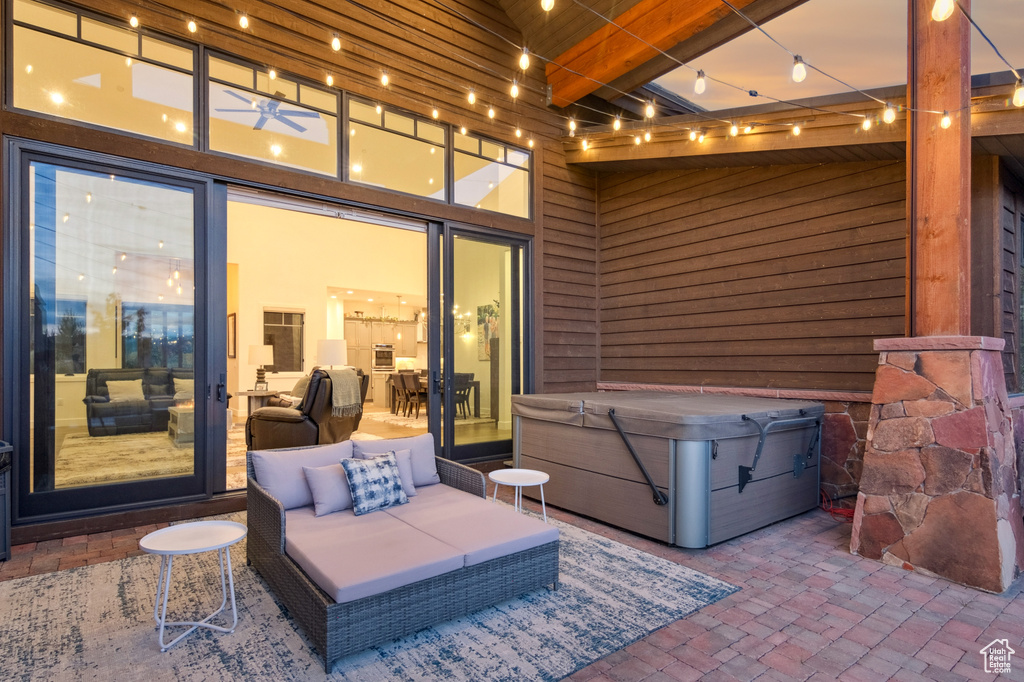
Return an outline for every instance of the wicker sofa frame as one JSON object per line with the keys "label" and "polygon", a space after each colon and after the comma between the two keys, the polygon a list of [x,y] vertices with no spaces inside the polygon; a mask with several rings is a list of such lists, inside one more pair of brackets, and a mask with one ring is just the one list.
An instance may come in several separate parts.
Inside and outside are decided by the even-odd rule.
{"label": "wicker sofa frame", "polygon": [[[247,456],[248,483],[247,494],[247,558],[312,641],[328,673],[338,659],[439,623],[445,622],[516,597],[540,587],[558,585],[558,541],[467,567],[361,599],[339,604],[313,582],[301,568],[285,554],[285,509],[255,479],[251,456]],[[485,480],[480,472],[449,460],[435,458],[441,483],[485,498]]]}

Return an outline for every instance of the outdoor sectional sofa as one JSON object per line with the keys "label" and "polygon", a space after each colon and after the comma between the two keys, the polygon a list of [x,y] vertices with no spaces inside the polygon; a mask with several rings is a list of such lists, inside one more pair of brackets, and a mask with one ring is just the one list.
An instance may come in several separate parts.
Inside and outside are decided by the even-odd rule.
{"label": "outdoor sectional sofa", "polygon": [[[486,499],[484,476],[477,470],[434,456],[433,437],[427,434],[411,438],[371,441],[353,441],[291,449],[248,452],[247,558],[312,641],[327,671],[342,657],[510,599],[545,586],[558,587],[558,529]],[[344,457],[369,458],[378,453],[410,451],[416,492],[408,503],[356,516],[351,508],[317,516],[302,467],[319,468],[336,464]]]}

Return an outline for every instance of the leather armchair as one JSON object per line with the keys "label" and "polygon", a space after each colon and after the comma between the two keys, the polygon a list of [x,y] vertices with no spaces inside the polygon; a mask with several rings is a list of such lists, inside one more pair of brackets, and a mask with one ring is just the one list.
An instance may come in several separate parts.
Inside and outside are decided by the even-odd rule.
{"label": "leather armchair", "polygon": [[[246,424],[246,442],[248,450],[261,450],[335,443],[349,438],[357,428],[361,419],[362,411],[356,416],[336,417],[332,415],[332,382],[325,370],[314,370],[304,397],[297,408],[270,406],[259,408],[249,415]],[[359,371],[361,405],[365,399],[370,377]]]}

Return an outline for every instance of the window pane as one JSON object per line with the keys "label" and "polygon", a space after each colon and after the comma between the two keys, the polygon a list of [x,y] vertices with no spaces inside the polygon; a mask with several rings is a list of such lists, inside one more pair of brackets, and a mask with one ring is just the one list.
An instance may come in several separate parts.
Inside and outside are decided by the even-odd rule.
{"label": "window pane", "polygon": [[417,121],[417,133],[420,138],[439,145],[444,145],[445,141],[445,130],[443,127],[427,123],[422,121]]}
{"label": "window pane", "polygon": [[529,193],[530,175],[527,171],[466,154],[455,152],[455,203],[498,212],[521,217],[529,217]]}
{"label": "window pane", "polygon": [[70,36],[77,36],[77,14],[58,9],[50,6],[24,0],[14,0],[14,20],[33,25]]}
{"label": "window pane", "polygon": [[14,106],[51,115],[136,133],[163,140],[193,145],[193,76],[93,47],[21,27],[14,27]]}
{"label": "window pane", "polygon": [[300,102],[309,106],[325,111],[336,114],[338,111],[338,95],[333,92],[324,91],[304,84],[300,84]]}
{"label": "window pane", "polygon": [[479,143],[478,139],[459,133],[454,133],[454,143],[455,149],[475,154],[479,154]]}
{"label": "window pane", "polygon": [[294,82],[278,77],[274,79],[270,78],[268,73],[260,71],[256,71],[256,90],[271,95],[275,98],[294,101],[298,101],[298,84]]}
{"label": "window pane", "polygon": [[106,23],[83,17],[81,21],[81,39],[136,56],[139,49],[139,35],[133,31],[112,26]]}
{"label": "window pane", "polygon": [[337,117],[294,104],[258,95],[229,86],[210,82],[209,141],[212,150],[337,177],[338,173]]}
{"label": "window pane", "polygon": [[303,313],[290,313],[286,314],[270,312],[264,312],[264,344],[274,346],[274,363],[266,366],[266,371],[277,372],[302,372],[302,355]]}
{"label": "window pane", "polygon": [[504,147],[500,145],[484,140],[481,140],[481,155],[492,160],[502,162],[504,161]]}
{"label": "window pane", "polygon": [[411,136],[415,135],[415,121],[411,117],[401,115],[391,111],[386,111],[384,114],[384,126],[388,129]]}
{"label": "window pane", "polygon": [[195,356],[193,252],[194,194],[179,188],[44,163],[32,163],[29,179],[31,217],[29,290],[32,397],[30,405],[32,470],[31,492],[189,475],[194,472],[194,407],[190,407]]}
{"label": "window pane", "polygon": [[375,106],[363,103],[356,100],[349,100],[349,116],[350,120],[357,120],[379,126],[381,122],[381,114],[378,113]]}
{"label": "window pane", "polygon": [[349,155],[349,177],[351,181],[445,201],[445,151],[443,147],[388,131],[354,122],[350,122]]}
{"label": "window pane", "polygon": [[209,59],[209,78],[222,81],[248,88],[254,87],[254,74],[252,68],[241,65],[228,61],[215,58],[211,56]]}
{"label": "window pane", "polygon": [[194,68],[194,53],[192,49],[158,40],[147,36],[142,36],[142,56],[147,59],[192,72]]}

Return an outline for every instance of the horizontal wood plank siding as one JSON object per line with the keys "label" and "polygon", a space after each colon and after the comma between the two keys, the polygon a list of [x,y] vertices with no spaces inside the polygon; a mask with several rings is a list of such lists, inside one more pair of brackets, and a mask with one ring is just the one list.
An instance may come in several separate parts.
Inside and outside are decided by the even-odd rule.
{"label": "horizontal wood plank siding", "polygon": [[563,154],[545,152],[542,171],[543,193],[543,247],[542,264],[543,307],[539,314],[542,333],[543,371],[537,379],[538,392],[563,392],[595,390],[598,376],[598,323],[597,306],[598,284],[595,181],[591,172],[566,166]]}
{"label": "horizontal wood plank siding", "polygon": [[600,231],[600,317],[601,381],[871,391],[877,360],[873,339],[903,335],[905,302],[905,164],[884,161],[613,174],[601,179],[599,199]]}

